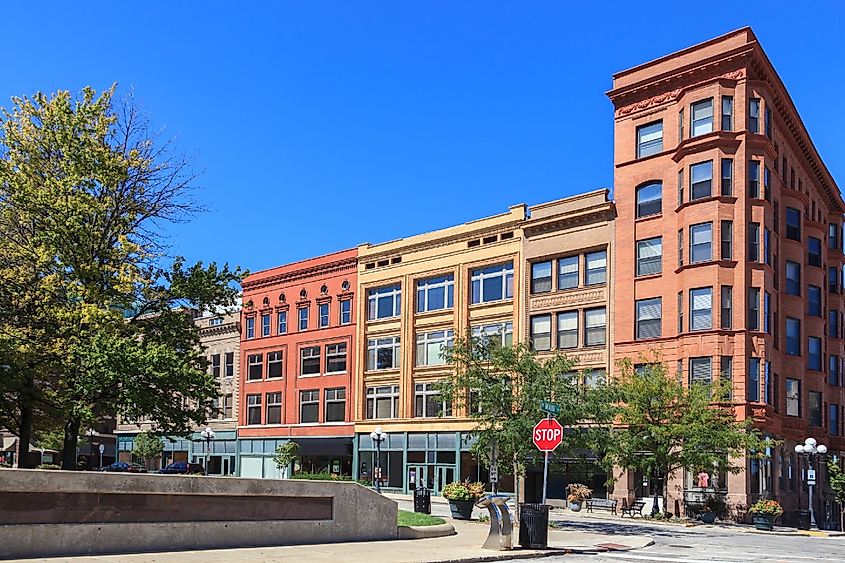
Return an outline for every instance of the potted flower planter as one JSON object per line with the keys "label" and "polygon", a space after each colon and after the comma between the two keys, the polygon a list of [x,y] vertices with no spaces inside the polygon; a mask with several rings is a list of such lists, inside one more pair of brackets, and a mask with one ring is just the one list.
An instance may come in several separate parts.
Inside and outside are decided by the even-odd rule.
{"label": "potted flower planter", "polygon": [[567,487],[568,492],[567,496],[568,506],[570,510],[577,512],[581,510],[584,501],[591,496],[592,492],[587,486],[579,483],[570,483]]}
{"label": "potted flower planter", "polygon": [[568,506],[571,511],[577,512],[581,510],[582,508],[582,501],[570,501]]}
{"label": "potted flower planter", "polygon": [[713,511],[706,511],[700,513],[700,518],[703,524],[714,524],[717,514]]}
{"label": "potted flower planter", "polygon": [[774,516],[769,515],[753,514],[753,522],[756,529],[761,530],[769,531],[773,530]]}
{"label": "potted flower planter", "polygon": [[783,510],[781,506],[777,501],[770,499],[761,499],[749,508],[749,512],[752,516],[753,523],[756,529],[770,531],[773,529],[774,520],[778,517],[783,514]]}
{"label": "potted flower planter", "polygon": [[452,518],[457,519],[467,520],[471,519],[473,508],[476,502],[472,501],[464,501],[450,500],[449,503]]}

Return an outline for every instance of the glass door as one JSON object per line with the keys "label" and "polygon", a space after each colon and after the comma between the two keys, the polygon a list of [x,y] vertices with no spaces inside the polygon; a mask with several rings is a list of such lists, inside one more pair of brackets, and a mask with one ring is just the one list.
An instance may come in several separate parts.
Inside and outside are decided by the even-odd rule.
{"label": "glass door", "polygon": [[434,490],[433,494],[440,494],[444,486],[455,481],[455,471],[454,466],[436,466],[436,477],[434,485]]}
{"label": "glass door", "polygon": [[408,490],[412,491],[419,487],[425,487],[427,482],[427,467],[423,465],[408,465],[407,484]]}

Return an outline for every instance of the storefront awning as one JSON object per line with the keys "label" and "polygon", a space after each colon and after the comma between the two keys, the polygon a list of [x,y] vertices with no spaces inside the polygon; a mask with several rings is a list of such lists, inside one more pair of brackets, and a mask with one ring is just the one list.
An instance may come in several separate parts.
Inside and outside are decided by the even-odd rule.
{"label": "storefront awning", "polygon": [[348,456],[352,456],[352,452],[353,446],[351,437],[347,438],[303,438],[297,437],[292,440],[301,445],[297,455],[304,456],[337,456],[341,457]]}

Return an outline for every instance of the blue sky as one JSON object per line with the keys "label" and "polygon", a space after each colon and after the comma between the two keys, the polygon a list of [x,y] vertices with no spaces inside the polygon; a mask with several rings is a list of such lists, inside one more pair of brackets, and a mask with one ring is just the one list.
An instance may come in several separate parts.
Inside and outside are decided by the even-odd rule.
{"label": "blue sky", "polygon": [[39,12],[15,12],[4,25],[5,55],[0,81],[0,104],[7,106],[10,96],[63,89],[130,87],[157,125],[165,127],[201,172],[199,197],[210,210],[189,223],[168,228],[173,252],[197,260],[237,263],[253,271],[367,242],[382,242],[501,212],[514,203],[537,203],[612,184],[612,106],[605,96],[613,73],[746,25],[751,25],[790,92],[826,164],[841,185],[845,185],[844,114],[839,96],[845,89],[845,8],[840,2],[766,3],[743,13],[740,3],[711,2],[696,8],[650,3],[647,12],[630,3],[596,2],[323,2],[145,2],[39,3]]}

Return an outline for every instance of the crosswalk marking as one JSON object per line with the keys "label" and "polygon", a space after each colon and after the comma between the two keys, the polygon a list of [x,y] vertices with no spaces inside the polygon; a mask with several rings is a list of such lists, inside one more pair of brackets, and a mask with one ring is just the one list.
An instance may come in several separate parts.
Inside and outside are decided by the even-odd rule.
{"label": "crosswalk marking", "polygon": [[613,553],[603,554],[603,557],[607,558],[629,560],[656,561],[663,561],[677,563],[744,563],[739,561],[716,559],[697,559],[673,556],[665,556],[669,554],[641,555],[626,552],[624,553]]}

